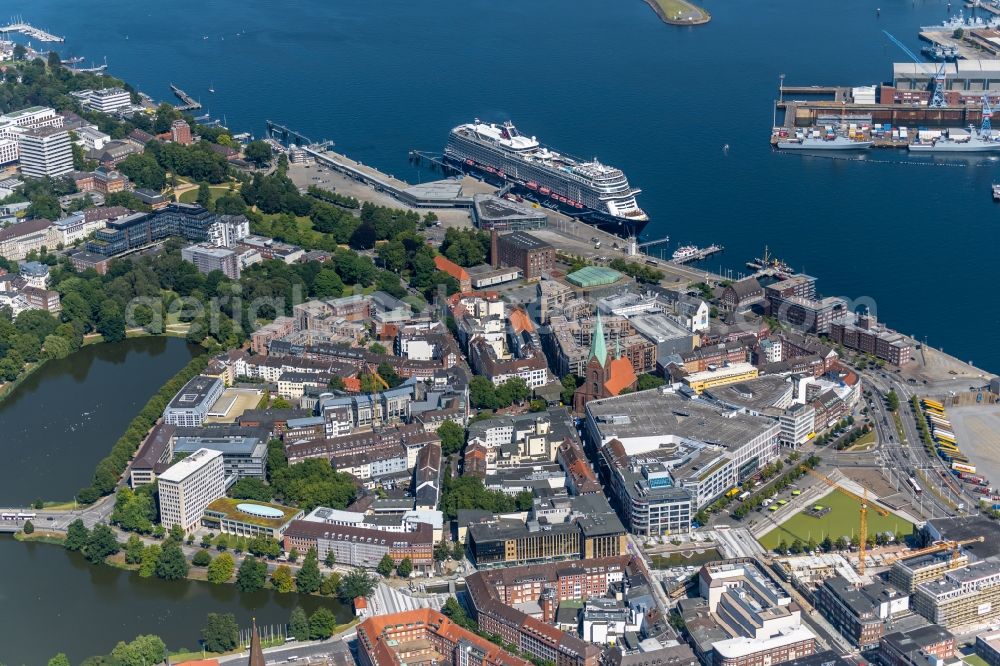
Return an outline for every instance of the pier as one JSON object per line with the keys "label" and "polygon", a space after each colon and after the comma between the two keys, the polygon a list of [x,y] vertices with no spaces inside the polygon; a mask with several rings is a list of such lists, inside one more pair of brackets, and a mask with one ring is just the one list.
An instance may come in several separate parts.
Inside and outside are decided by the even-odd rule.
{"label": "pier", "polygon": [[202,108],[202,104],[196,100],[183,90],[173,84],[170,84],[170,88],[176,97],[181,100],[183,104],[175,107],[178,111],[198,110]]}
{"label": "pier", "polygon": [[64,42],[64,38],[57,36],[35,27],[23,21],[16,21],[0,28],[0,32],[6,33],[9,32],[16,32],[43,42]]}
{"label": "pier", "polygon": [[723,251],[724,248],[721,245],[713,244],[704,248],[700,248],[693,254],[680,258],[671,260],[675,263],[684,264],[702,260],[712,255]]}

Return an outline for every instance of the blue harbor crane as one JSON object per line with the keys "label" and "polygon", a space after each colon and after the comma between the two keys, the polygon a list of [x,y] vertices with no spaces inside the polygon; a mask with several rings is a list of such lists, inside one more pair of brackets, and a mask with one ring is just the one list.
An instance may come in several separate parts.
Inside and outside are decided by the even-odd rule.
{"label": "blue harbor crane", "polygon": [[982,115],[980,133],[981,137],[988,138],[991,134],[991,122],[992,108],[989,102],[988,96],[984,94],[981,99],[982,105]]}
{"label": "blue harbor crane", "polygon": [[[929,106],[935,108],[941,108],[945,106],[943,95],[943,91],[945,79],[945,62],[941,62],[936,71],[933,75],[934,87],[931,101]],[[933,70],[926,68],[927,64],[916,55],[905,45],[887,31],[883,30],[883,33],[918,65],[924,68],[926,73],[932,73]]]}

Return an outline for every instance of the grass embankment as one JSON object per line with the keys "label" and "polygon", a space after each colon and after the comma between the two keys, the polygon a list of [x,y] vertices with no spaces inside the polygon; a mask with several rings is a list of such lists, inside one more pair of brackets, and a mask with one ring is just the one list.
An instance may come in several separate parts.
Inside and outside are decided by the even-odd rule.
{"label": "grass embankment", "polygon": [[707,23],[711,18],[710,12],[684,0],[645,0],[663,21],[676,25],[697,25]]}
{"label": "grass embankment", "polygon": [[60,533],[43,531],[36,528],[36,531],[31,534],[26,534],[23,532],[18,532],[14,534],[15,540],[22,542],[29,542],[44,543],[54,545],[63,546],[66,536]]}
{"label": "grass embankment", "polygon": [[[860,516],[860,502],[838,491],[834,491],[813,503],[832,509],[826,515],[816,518],[804,512],[800,512],[773,530],[758,539],[767,550],[772,550],[783,540],[789,545],[796,539],[806,544],[811,539],[818,543],[829,535],[833,541],[843,536],[853,540],[859,534]],[[913,525],[908,521],[891,513],[886,516],[882,516],[870,506],[868,513],[868,535],[873,536],[879,532],[892,532],[907,535],[911,533]]]}
{"label": "grass embankment", "polygon": [[0,403],[10,396],[17,387],[32,374],[43,366],[48,359],[41,359],[34,363],[27,364],[15,380],[0,385]]}
{"label": "grass embankment", "polygon": [[846,449],[847,451],[852,452],[865,451],[869,449],[874,445],[876,438],[875,431],[872,430],[860,437],[856,442]]}
{"label": "grass embankment", "polygon": [[[239,190],[231,190],[228,184],[222,185],[209,186],[210,194],[210,199],[213,204],[219,198],[231,193],[235,193]],[[181,203],[195,203],[198,196],[198,187],[181,192],[178,197]]]}

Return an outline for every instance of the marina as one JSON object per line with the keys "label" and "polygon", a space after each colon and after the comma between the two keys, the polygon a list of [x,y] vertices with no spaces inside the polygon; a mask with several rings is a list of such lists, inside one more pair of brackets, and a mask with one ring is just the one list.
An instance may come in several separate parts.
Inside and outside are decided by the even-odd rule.
{"label": "marina", "polygon": [[23,21],[19,20],[13,21],[7,25],[0,27],[0,33],[7,33],[14,32],[19,33],[42,42],[53,42],[60,43],[65,41],[64,37],[57,36],[43,30]]}

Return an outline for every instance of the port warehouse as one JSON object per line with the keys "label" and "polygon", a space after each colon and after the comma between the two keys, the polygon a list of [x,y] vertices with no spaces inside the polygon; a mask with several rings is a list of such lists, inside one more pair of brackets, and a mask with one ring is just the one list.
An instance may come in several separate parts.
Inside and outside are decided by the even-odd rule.
{"label": "port warehouse", "polygon": [[[927,106],[939,63],[893,63],[893,82],[880,85],[877,103],[852,104],[837,100],[791,100],[786,98],[780,103],[791,116],[786,118],[786,124],[802,127],[823,124],[833,118],[843,117],[852,121],[865,121],[896,126],[913,126],[917,125],[963,127],[972,124],[978,126],[982,120],[981,96],[985,93],[989,95],[991,104],[995,106],[1000,102],[1000,60],[959,60],[953,63],[944,63],[944,94],[946,107],[934,108]],[[824,93],[841,89],[824,87],[816,89]]]}

